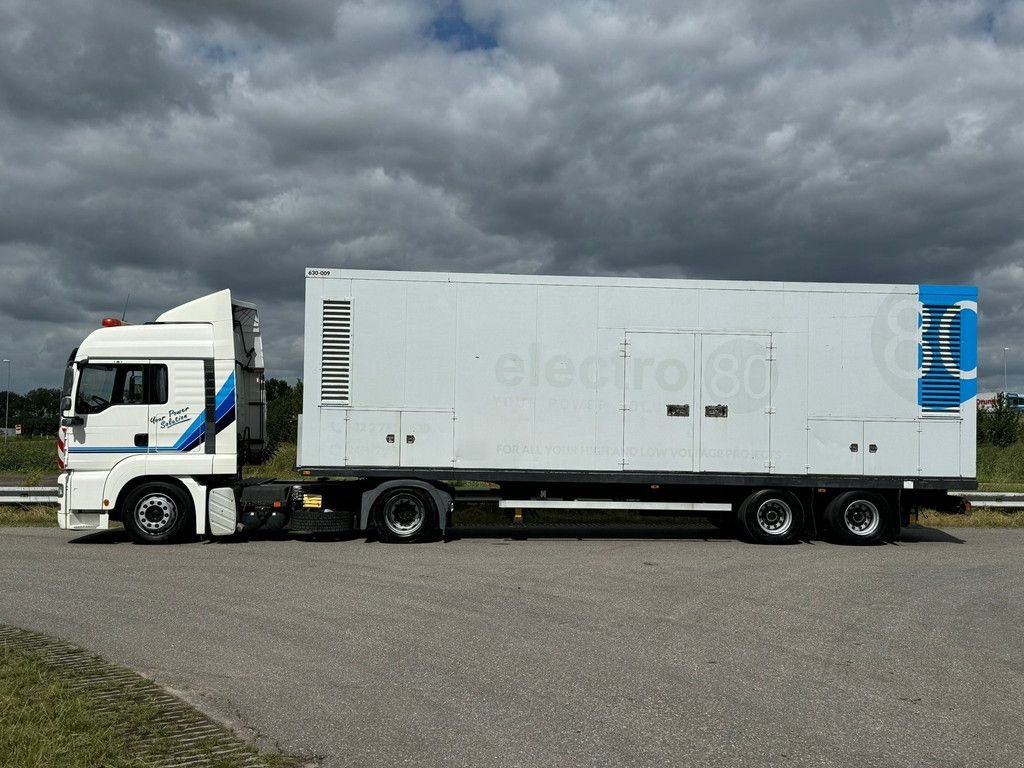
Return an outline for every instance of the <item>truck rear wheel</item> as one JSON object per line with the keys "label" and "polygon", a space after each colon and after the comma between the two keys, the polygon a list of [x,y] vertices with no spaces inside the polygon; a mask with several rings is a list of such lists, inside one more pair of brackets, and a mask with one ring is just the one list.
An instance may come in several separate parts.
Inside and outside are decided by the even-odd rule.
{"label": "truck rear wheel", "polygon": [[177,487],[169,483],[156,482],[142,485],[132,490],[125,499],[121,514],[121,520],[127,532],[137,543],[150,544],[169,543],[178,540],[184,533],[190,514],[190,504],[185,494]]}
{"label": "truck rear wheel", "polygon": [[375,522],[378,532],[382,539],[392,542],[410,542],[421,541],[433,535],[437,529],[437,515],[432,502],[426,493],[414,488],[397,488],[382,495],[376,504]]}
{"label": "truck rear wheel", "polygon": [[864,491],[849,491],[841,494],[832,500],[825,509],[825,520],[834,537],[841,543],[864,545],[877,544],[882,541],[891,522],[889,505],[881,495]]}
{"label": "truck rear wheel", "polygon": [[737,517],[742,530],[746,532],[750,539],[758,543],[775,544],[785,544],[797,541],[804,527],[804,511],[799,499],[791,492],[772,489],[766,489],[754,493],[747,497],[740,506]]}

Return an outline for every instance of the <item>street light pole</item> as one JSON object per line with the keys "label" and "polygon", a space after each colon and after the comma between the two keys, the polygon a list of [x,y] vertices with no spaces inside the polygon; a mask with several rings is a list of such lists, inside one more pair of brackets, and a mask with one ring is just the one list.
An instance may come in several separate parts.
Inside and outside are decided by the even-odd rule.
{"label": "street light pole", "polygon": [[12,361],[8,359],[3,359],[2,362],[8,365],[8,371],[6,393],[4,435],[4,443],[6,444],[8,437],[9,407],[10,391],[11,375]]}
{"label": "street light pole", "polygon": [[1008,390],[1007,378],[1007,355],[1009,348],[1005,347],[1003,348],[1004,356],[1004,393]]}

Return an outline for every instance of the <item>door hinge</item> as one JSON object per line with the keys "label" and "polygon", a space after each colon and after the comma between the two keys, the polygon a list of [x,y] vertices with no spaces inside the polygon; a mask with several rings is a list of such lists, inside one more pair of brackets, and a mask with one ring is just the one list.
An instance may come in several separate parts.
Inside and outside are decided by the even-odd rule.
{"label": "door hinge", "polygon": [[770,407],[765,407],[764,412],[767,414],[775,414],[777,410],[773,407],[768,406]]}

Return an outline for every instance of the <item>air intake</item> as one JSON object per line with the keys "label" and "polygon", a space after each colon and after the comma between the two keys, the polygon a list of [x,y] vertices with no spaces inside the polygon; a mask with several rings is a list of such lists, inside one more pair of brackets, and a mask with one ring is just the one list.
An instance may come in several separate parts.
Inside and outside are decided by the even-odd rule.
{"label": "air intake", "polygon": [[921,377],[919,381],[919,403],[923,413],[959,413],[961,398],[961,348],[962,340],[960,307],[943,304],[922,304]]}
{"label": "air intake", "polygon": [[321,402],[331,404],[350,405],[350,396],[352,338],[352,300],[324,300],[322,310],[321,388]]}

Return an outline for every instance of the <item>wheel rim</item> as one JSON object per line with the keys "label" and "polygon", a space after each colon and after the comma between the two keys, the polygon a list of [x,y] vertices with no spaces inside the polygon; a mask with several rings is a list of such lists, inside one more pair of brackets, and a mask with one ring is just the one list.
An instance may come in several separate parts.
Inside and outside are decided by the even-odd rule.
{"label": "wheel rim", "polygon": [[858,536],[870,536],[877,531],[881,523],[881,515],[877,505],[865,499],[859,499],[847,505],[844,511],[843,520],[848,531]]}
{"label": "wheel rim", "polygon": [[425,503],[418,495],[411,493],[398,493],[389,498],[385,505],[383,517],[384,523],[390,532],[397,536],[406,537],[413,535],[423,528],[426,522],[427,512]]}
{"label": "wheel rim", "polygon": [[173,525],[178,515],[178,508],[173,499],[164,493],[153,493],[142,498],[136,506],[134,514],[135,521],[140,529],[148,534],[158,534],[163,532]]}
{"label": "wheel rim", "polygon": [[775,536],[782,536],[789,532],[793,525],[794,517],[792,509],[787,503],[779,499],[767,499],[758,507],[756,515],[756,522],[761,531],[767,534]]}

